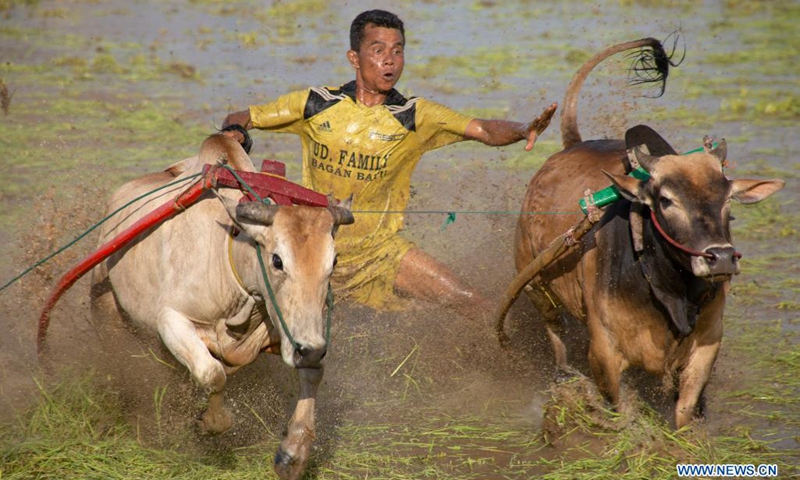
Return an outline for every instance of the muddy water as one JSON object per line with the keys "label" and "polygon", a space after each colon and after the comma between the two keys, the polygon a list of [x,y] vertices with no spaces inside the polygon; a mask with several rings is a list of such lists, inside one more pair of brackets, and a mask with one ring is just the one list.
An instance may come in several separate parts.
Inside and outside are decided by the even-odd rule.
{"label": "muddy water", "polygon": [[[232,5],[228,2],[112,2],[46,1],[1,11],[0,62],[14,66],[43,67],[40,85],[30,70],[0,67],[0,75],[13,91],[11,114],[2,118],[3,124],[71,123],[71,132],[21,141],[36,146],[48,142],[68,155],[76,144],[96,142],[92,131],[81,129],[84,112],[48,111],[47,95],[119,103],[122,110],[136,109],[131,100],[170,100],[171,116],[194,133],[220,124],[225,114],[308,85],[337,85],[353,78],[345,56],[349,21],[363,9],[384,7],[403,17],[407,30],[406,72],[398,87],[403,93],[430,98],[459,110],[484,116],[528,120],[552,101],[561,101],[569,79],[581,61],[608,44],[648,36],[661,39],[681,27],[687,55],[660,98],[642,98],[653,90],[624,88],[624,62],[601,68],[585,87],[580,113],[583,138],[619,137],[628,126],[646,122],[660,131],[679,151],[696,148],[705,133],[726,138],[742,175],[782,176],[789,182],[775,203],[788,206],[800,199],[796,118],[722,118],[732,98],[747,97],[743,90],[774,89],[781,95],[799,96],[797,65],[776,73],[758,62],[720,61],[725,55],[752,48],[751,38],[778,13],[767,10],[737,10],[720,1],[678,2],[561,1],[431,1],[393,5],[388,2],[284,2],[271,9],[270,1]],[[413,302],[406,313],[383,314],[345,305],[335,336],[340,346],[331,355],[320,405],[330,424],[367,413],[359,406],[386,402],[387,392],[401,397],[415,392],[389,374],[414,350],[418,398],[429,398],[434,392],[444,405],[467,411],[508,403],[535,424],[553,366],[539,327],[523,300],[514,308],[515,358],[496,350],[485,333],[468,329],[459,318]],[[48,173],[59,164],[58,154],[45,163],[8,158],[3,151],[0,162],[13,180],[32,186],[28,192],[0,187],[7,228],[2,232],[2,283],[100,218],[96,202],[115,186],[113,181],[99,185],[79,172],[52,181]],[[514,212],[519,206],[528,180],[545,156],[558,149],[559,131],[555,122],[532,155],[524,156],[521,145],[495,149],[466,143],[427,154],[414,178],[412,210]],[[423,248],[444,261],[491,295],[499,295],[512,276],[513,214],[479,215],[464,213],[444,229],[445,215],[409,215],[407,234]],[[798,342],[798,286],[790,281],[798,273],[797,232],[789,225],[764,236],[746,235],[738,246],[760,269],[737,277],[737,284],[767,286],[752,300],[747,289],[733,299],[728,312],[741,324],[779,326],[791,342]],[[33,324],[44,295],[56,278],[80,257],[70,252],[52,262],[49,268],[2,293],[1,321],[11,334],[1,338],[4,416],[26,402],[33,359]],[[797,449],[797,422],[779,428],[767,421],[726,417],[721,398],[751,374],[746,353],[724,348],[710,390],[710,429],[720,431],[741,420],[753,423],[754,434],[777,431],[780,448]],[[90,78],[70,78],[63,59],[85,59],[88,63],[109,52],[124,66],[138,55],[162,66],[176,65],[189,70],[191,79],[169,74],[152,77],[98,74]],[[61,304],[51,336],[64,357],[75,352],[68,347],[96,335],[88,317],[85,282],[80,282]],[[147,161],[116,158],[113,164],[102,164],[102,155],[95,157],[106,178],[127,177],[193,154],[199,144],[196,133],[172,148],[186,154]],[[254,157],[294,158],[300,146],[293,138],[255,133]],[[265,369],[278,364],[269,358],[232,381],[232,397],[248,398]],[[67,74],[60,82],[46,76],[50,69]],[[53,184],[54,192],[37,201],[32,191],[43,192]],[[706,82],[698,93],[695,79],[719,79],[719,83]],[[78,253],[88,251],[94,239],[75,247]],[[119,131],[119,142],[129,149],[126,131]],[[728,335],[745,335],[750,330],[733,327]],[[369,389],[357,379],[378,378]],[[265,405],[282,392],[263,394]],[[298,177],[297,164],[290,164],[290,176]],[[95,351],[87,347],[86,361],[91,363]],[[253,440],[241,433],[243,446]],[[788,402],[796,420],[796,403]]]}

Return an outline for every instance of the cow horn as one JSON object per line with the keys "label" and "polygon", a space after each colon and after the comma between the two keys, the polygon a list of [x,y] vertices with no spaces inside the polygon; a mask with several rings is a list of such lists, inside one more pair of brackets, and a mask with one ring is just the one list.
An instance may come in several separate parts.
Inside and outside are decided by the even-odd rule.
{"label": "cow horn", "polygon": [[332,193],[327,194],[328,202],[328,208],[334,220],[334,225],[348,225],[353,224],[355,220],[351,210],[353,198],[352,194],[346,199],[340,202],[335,197]]}
{"label": "cow horn", "polygon": [[727,154],[727,145],[724,137],[719,143],[717,147],[712,149],[709,153],[713,155],[724,165],[726,160]]}
{"label": "cow horn", "polygon": [[650,155],[646,145],[639,145],[632,147],[629,151],[635,160],[645,171],[650,172],[660,157]]}
{"label": "cow horn", "polygon": [[337,206],[332,207],[328,207],[328,208],[332,215],[336,225],[349,225],[355,222],[354,216],[350,210],[343,207]]}
{"label": "cow horn", "polygon": [[276,205],[269,205],[258,202],[247,202],[238,204],[236,208],[236,215],[238,220],[246,220],[263,224],[267,226],[271,226],[273,222],[275,214],[277,213],[280,206]]}

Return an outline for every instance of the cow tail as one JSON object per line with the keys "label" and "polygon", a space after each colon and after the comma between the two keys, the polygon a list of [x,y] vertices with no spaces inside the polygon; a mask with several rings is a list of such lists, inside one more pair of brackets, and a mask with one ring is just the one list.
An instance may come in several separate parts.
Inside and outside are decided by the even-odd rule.
{"label": "cow tail", "polygon": [[605,59],[613,55],[625,51],[639,49],[630,55],[633,59],[629,71],[629,85],[634,85],[655,83],[660,85],[660,91],[656,97],[664,94],[670,66],[676,67],[682,62],[685,55],[685,48],[679,61],[673,60],[674,54],[681,39],[679,30],[671,33],[667,40],[672,42],[672,53],[667,53],[661,42],[653,38],[648,38],[622,43],[606,48],[586,61],[576,73],[569,85],[562,105],[561,128],[563,148],[568,148],[582,141],[577,124],[577,104],[581,88],[592,70]]}

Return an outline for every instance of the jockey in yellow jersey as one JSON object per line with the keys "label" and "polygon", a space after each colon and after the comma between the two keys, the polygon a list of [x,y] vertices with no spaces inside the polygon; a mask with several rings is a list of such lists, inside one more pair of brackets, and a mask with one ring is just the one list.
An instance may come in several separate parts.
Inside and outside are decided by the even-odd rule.
{"label": "jockey in yellow jersey", "polygon": [[[452,271],[399,234],[403,226],[403,213],[409,201],[411,176],[424,152],[463,140],[477,140],[488,145],[505,145],[527,139],[526,150],[531,150],[538,135],[546,129],[556,109],[555,103],[531,123],[477,119],[459,114],[439,104],[420,98],[404,98],[394,87],[403,71],[405,38],[402,20],[389,12],[373,10],[361,14],[352,22],[350,35],[351,49],[346,54],[355,71],[355,80],[340,87],[313,88],[285,95],[272,102],[227,115],[222,128],[232,125],[295,134],[300,136],[303,150],[302,180],[305,187],[343,199],[352,195],[355,224],[339,231],[336,241],[339,257],[332,284],[339,298],[349,298],[375,308],[390,309],[396,305],[396,293],[439,303],[473,319],[489,318],[493,307],[482,294],[458,278]],[[244,134],[233,129],[224,133],[244,142]]]}

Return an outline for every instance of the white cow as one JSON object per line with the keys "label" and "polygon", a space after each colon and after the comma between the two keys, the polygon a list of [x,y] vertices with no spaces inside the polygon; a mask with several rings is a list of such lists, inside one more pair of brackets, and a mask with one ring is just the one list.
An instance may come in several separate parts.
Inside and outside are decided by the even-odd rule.
{"label": "white cow", "polygon": [[[323,371],[321,361],[327,349],[325,307],[330,277],[335,263],[334,236],[337,226],[354,222],[348,204],[334,207],[280,206],[250,202],[236,205],[242,193],[232,189],[209,191],[194,205],[150,231],[94,268],[92,283],[94,315],[122,314],[134,323],[156,332],[178,361],[187,367],[196,382],[208,393],[208,408],[197,421],[202,432],[220,434],[232,426],[232,417],[222,404],[227,375],[253,361],[261,351],[279,351],[285,364],[298,369],[301,391],[297,406],[275,459],[275,469],[282,478],[298,478],[303,472],[314,435],[314,402]],[[178,179],[201,171],[203,165],[225,162],[237,170],[255,171],[252,162],[236,142],[218,133],[204,141],[199,155],[176,164],[167,171],[133,180],[114,192],[107,209],[111,212],[137,196]],[[187,182],[134,203],[105,225],[101,237],[102,244],[186,188]],[[266,271],[289,335],[283,330],[263,277],[255,248],[260,248]]]}

